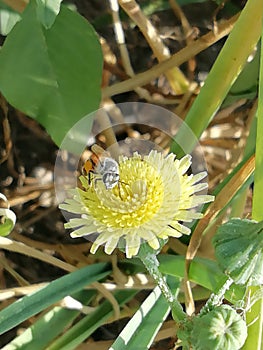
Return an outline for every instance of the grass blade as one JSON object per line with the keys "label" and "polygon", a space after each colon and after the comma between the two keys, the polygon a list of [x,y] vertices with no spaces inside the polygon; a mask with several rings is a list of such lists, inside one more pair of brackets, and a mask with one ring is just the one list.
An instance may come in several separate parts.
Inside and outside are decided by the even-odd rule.
{"label": "grass blade", "polygon": [[12,328],[56,302],[66,296],[76,292],[95,281],[97,281],[103,278],[109,274],[108,265],[104,263],[99,263],[99,264],[88,266],[73,272],[56,280],[51,282],[40,290],[32,294],[22,298],[7,307],[0,312],[0,335]]}
{"label": "grass blade", "polygon": [[[192,130],[198,139],[215,114],[225,98],[229,90],[244,66],[249,56],[260,38],[263,9],[263,4],[262,0],[249,0],[246,5],[228,38],[208,76],[204,85],[189,112],[185,120],[186,126],[182,125],[177,134],[171,149],[179,158],[182,156],[177,149],[178,145],[187,153],[191,152],[195,145],[195,138],[186,139],[185,135],[189,126]],[[249,31],[248,29],[249,22]]]}
{"label": "grass blade", "polygon": [[[32,326],[28,328],[20,335],[14,339],[8,344],[1,349],[4,350],[13,350],[17,349],[22,350],[45,350],[47,345],[56,338],[59,334],[63,332],[65,328],[69,326],[80,313],[80,311],[76,310],[71,310],[56,306],[52,310],[48,311],[45,315],[36,321]],[[98,293],[94,290],[87,291],[82,291],[74,294],[73,297],[80,302],[86,305],[88,305],[90,302]]]}
{"label": "grass blade", "polygon": [[109,350],[145,350],[149,348],[153,341],[155,336],[162,324],[166,318],[170,310],[168,303],[162,295],[160,290],[157,286],[152,292],[143,303],[139,309],[128,323]]}
{"label": "grass blade", "polygon": [[[257,127],[256,150],[256,162],[254,182],[253,206],[252,209],[252,218],[258,221],[263,220],[262,205],[263,181],[262,175],[263,171],[263,99],[263,46],[261,41],[261,60],[260,65],[259,88],[259,98],[257,116]],[[248,329],[248,336],[245,344],[242,349],[244,350],[248,350],[252,349],[259,350],[263,348],[262,332],[263,326],[263,298],[260,298],[251,308],[246,314],[246,321],[249,326]],[[255,295],[261,287],[256,286],[248,288],[248,292],[251,298]],[[262,39],[263,37],[263,26],[262,28]]]}
{"label": "grass blade", "polygon": [[[84,318],[76,324],[65,334],[44,350],[73,350],[86,339],[99,327],[104,324],[107,319],[113,315],[113,311],[112,306],[106,299],[96,310]],[[133,298],[137,291],[133,290],[127,290],[125,291],[120,291],[115,293],[114,296],[118,302],[120,306],[124,305],[128,301]]]}

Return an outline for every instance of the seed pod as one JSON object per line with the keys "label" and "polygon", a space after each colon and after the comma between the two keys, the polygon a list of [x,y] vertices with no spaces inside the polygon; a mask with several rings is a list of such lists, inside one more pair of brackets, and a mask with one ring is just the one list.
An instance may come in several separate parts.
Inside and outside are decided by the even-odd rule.
{"label": "seed pod", "polygon": [[219,227],[213,239],[213,243],[215,248],[215,254],[220,266],[224,273],[228,275],[238,284],[255,285],[259,285],[263,283],[263,221],[259,222],[243,219],[233,219]]}
{"label": "seed pod", "polygon": [[192,350],[239,350],[243,345],[247,336],[247,327],[245,322],[242,318],[233,308],[228,305],[220,305],[210,312],[202,316],[196,317],[193,321],[193,328],[191,337]]}

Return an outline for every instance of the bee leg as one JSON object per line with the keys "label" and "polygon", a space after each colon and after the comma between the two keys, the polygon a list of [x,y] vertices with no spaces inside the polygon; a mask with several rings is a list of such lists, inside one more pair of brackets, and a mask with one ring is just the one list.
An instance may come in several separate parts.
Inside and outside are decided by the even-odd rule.
{"label": "bee leg", "polygon": [[95,177],[94,180],[94,188],[97,193],[97,183],[98,181],[102,181],[102,178],[98,177]]}
{"label": "bee leg", "polygon": [[90,170],[88,173],[88,182],[90,186],[92,181],[91,174],[94,176],[94,171]]}
{"label": "bee leg", "polygon": [[88,176],[88,182],[90,186],[91,184],[91,175],[89,171]]}

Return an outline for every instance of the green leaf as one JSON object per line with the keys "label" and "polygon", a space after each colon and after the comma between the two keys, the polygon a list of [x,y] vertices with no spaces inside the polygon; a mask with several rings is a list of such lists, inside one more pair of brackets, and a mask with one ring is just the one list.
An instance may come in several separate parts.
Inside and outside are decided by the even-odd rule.
{"label": "green leaf", "polygon": [[[189,279],[193,282],[206,288],[216,293],[222,286],[227,280],[227,276],[223,273],[215,262],[207,259],[201,258],[195,258],[190,266],[189,275]],[[160,262],[160,266],[159,268],[162,273],[178,277],[183,278],[185,273],[185,259],[183,256],[167,255],[159,255],[158,259]],[[235,303],[244,297],[245,288],[237,285],[232,285],[225,295],[226,299],[233,303]]]}
{"label": "green leaf", "polygon": [[53,24],[60,10],[60,5],[62,0],[36,0],[37,8],[37,16],[39,20],[43,25],[46,29],[50,28]]}
{"label": "green leaf", "polygon": [[[16,349],[23,350],[45,350],[48,344],[56,338],[66,327],[70,326],[75,319],[80,315],[80,311],[76,310],[72,310],[56,306],[51,310],[47,312],[44,316],[39,319],[30,327],[25,330],[22,334],[17,337],[4,347],[3,346],[2,350],[12,350]],[[92,299],[97,295],[96,290],[83,291],[73,294],[73,298],[74,298],[83,304],[88,305]]]}
{"label": "green leaf", "polygon": [[230,90],[229,93],[221,106],[224,108],[230,105],[236,101],[244,98],[251,99],[257,95],[258,89],[259,66],[260,64],[260,50],[257,46],[257,50],[252,60],[247,63]]}
{"label": "green leaf", "polygon": [[[77,121],[98,108],[100,97],[100,84],[102,72],[102,51],[96,34],[91,26],[84,18],[61,5],[61,10],[54,23],[50,29],[45,29],[38,20],[35,1],[31,1],[23,13],[22,20],[18,22],[8,36],[0,52],[0,90],[11,105],[39,121],[47,130],[55,142],[59,145],[67,133]],[[83,135],[87,135],[90,131],[92,122],[90,118],[82,131]]]}
{"label": "green leaf", "polygon": [[237,284],[255,285],[259,285],[263,283],[263,221],[257,223],[257,222],[245,219],[240,219],[236,218],[229,221],[219,227],[213,239],[213,243],[215,247],[215,254],[220,266],[224,273],[228,274]]}
{"label": "green leaf", "polygon": [[121,332],[118,337],[109,350],[145,350],[149,348],[153,341],[158,331],[168,315],[170,309],[168,304],[166,300],[161,293],[159,288],[155,288],[152,292],[143,303],[139,309]]}
{"label": "green leaf", "polygon": [[231,94],[239,94],[244,93],[252,89],[257,90],[259,77],[260,55],[260,48],[258,44],[255,50],[256,50],[252,59],[247,62],[244,68],[231,88],[230,91]]}
{"label": "green leaf", "polygon": [[40,290],[30,295],[24,297],[0,311],[0,334],[5,332],[34,315],[38,313],[66,296],[76,292],[82,289],[93,282],[101,279],[108,275],[110,271],[106,269],[108,264],[100,263],[99,264],[88,266],[73,272],[56,280],[51,282]]}
{"label": "green leaf", "polygon": [[[263,47],[262,43],[263,37],[263,27],[262,25],[261,36],[261,48],[260,63],[259,86],[258,106],[257,115],[256,151],[256,158],[255,177],[253,197],[252,218],[255,220],[259,221],[263,220],[262,203],[263,181],[262,182],[263,163],[262,159],[263,155],[263,140],[262,136],[263,130]],[[248,350],[252,349],[259,350],[263,350],[263,334],[262,330],[263,318],[263,296],[247,311],[246,316],[246,321],[248,326],[248,337],[245,344],[241,350]],[[248,290],[247,296],[253,300],[262,287],[254,286],[250,286]]]}
{"label": "green leaf", "polygon": [[[66,333],[44,350],[73,350],[86,339],[99,327],[105,323],[107,319],[113,315],[113,311],[112,306],[108,300],[105,300],[101,305],[97,307],[95,311],[88,315],[76,324]],[[128,301],[134,297],[138,291],[132,290],[127,290],[123,291],[119,291],[113,294],[120,306],[124,305]]]}

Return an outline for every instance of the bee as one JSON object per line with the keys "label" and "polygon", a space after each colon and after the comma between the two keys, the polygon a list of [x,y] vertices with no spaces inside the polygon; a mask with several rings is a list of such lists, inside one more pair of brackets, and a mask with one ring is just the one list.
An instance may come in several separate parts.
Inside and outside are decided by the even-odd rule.
{"label": "bee", "polygon": [[120,176],[119,175],[119,167],[117,162],[112,158],[111,158],[109,153],[95,143],[91,148],[92,154],[90,158],[84,163],[83,170],[84,174],[88,176],[89,183],[91,183],[91,174],[97,175],[95,179],[95,184],[99,179],[103,182],[107,190],[114,188],[118,184]]}

